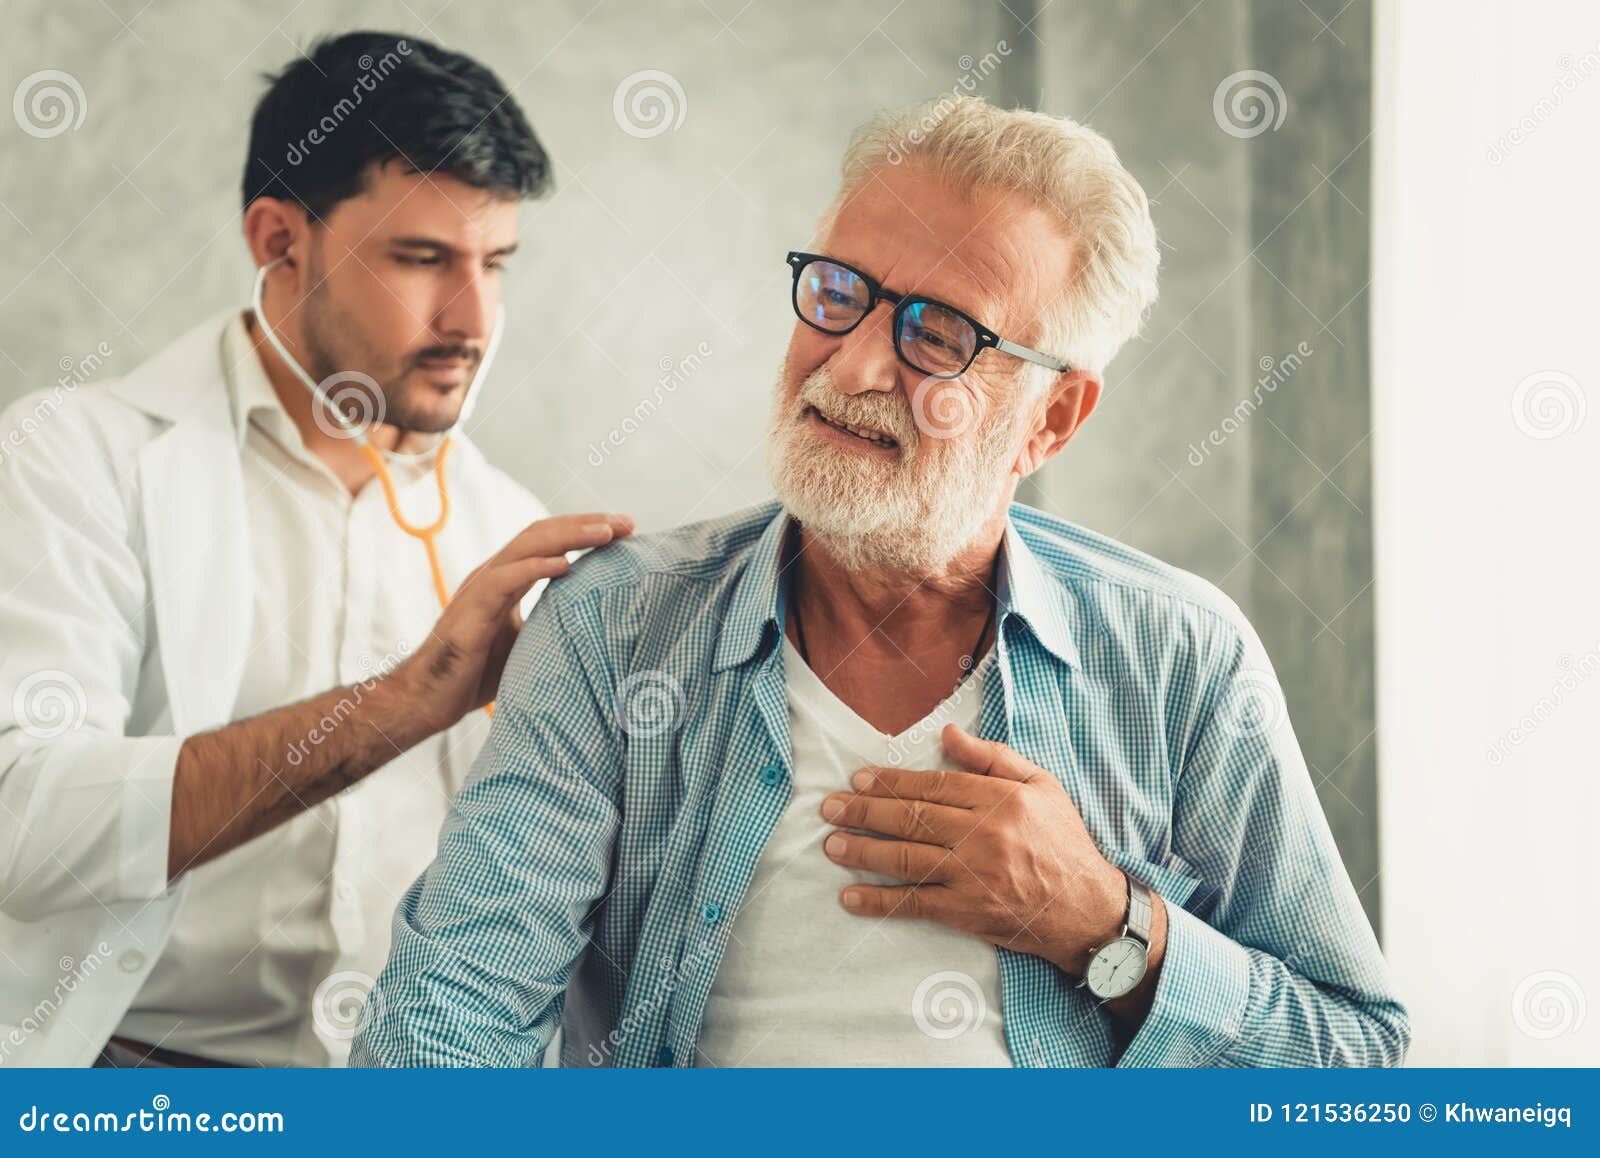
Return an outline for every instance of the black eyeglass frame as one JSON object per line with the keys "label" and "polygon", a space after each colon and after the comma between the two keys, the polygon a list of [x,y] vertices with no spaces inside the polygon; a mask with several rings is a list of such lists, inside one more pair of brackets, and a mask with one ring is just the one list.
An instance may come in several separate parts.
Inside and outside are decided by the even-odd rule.
{"label": "black eyeglass frame", "polygon": [[[847,263],[826,255],[790,250],[786,259],[793,272],[791,301],[795,314],[803,323],[820,332],[834,336],[844,336],[854,331],[872,312],[880,301],[889,301],[894,307],[892,322],[892,341],[898,358],[917,373],[937,378],[950,379],[965,373],[985,349],[992,348],[1060,373],[1070,372],[1072,368],[1069,363],[1044,352],[1006,340],[963,310],[926,295],[905,293],[889,290],[869,274]],[[954,372],[933,374],[911,362],[901,349],[899,337],[902,317],[906,310],[919,303],[934,306],[957,315],[973,327],[977,339],[973,351],[966,364]],[[801,272],[812,262],[825,262],[843,269],[860,278],[869,290],[868,302],[860,317],[844,330],[827,329],[806,318],[798,299]]]}

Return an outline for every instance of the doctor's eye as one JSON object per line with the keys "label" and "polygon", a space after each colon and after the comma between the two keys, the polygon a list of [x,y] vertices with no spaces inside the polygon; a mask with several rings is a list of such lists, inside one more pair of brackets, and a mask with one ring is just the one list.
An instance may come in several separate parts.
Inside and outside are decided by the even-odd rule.
{"label": "doctor's eye", "polygon": [[418,268],[430,266],[436,266],[442,263],[442,258],[437,255],[430,255],[422,256],[410,254],[395,254],[395,260],[401,265],[413,268]]}

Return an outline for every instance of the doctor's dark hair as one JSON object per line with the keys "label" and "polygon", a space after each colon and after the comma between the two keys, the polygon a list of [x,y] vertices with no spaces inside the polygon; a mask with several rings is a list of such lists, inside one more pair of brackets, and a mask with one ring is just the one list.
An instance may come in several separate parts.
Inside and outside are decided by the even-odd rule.
{"label": "doctor's dark hair", "polygon": [[321,40],[273,77],[254,111],[242,186],[244,207],[263,195],[302,205],[313,219],[322,219],[341,201],[362,192],[370,164],[397,161],[409,171],[442,173],[505,198],[538,197],[552,187],[549,159],[515,100],[491,71],[470,58],[416,38],[362,31]]}

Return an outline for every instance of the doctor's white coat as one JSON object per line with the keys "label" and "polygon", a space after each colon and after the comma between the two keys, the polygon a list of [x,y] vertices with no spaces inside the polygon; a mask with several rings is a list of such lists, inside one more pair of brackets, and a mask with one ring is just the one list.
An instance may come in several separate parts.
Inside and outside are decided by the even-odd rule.
{"label": "doctor's white coat", "polygon": [[[21,399],[0,418],[5,454],[0,460],[0,1065],[87,1065],[114,1031],[160,953],[185,894],[184,879],[168,887],[166,865],[173,771],[182,738],[229,722],[245,661],[252,609],[250,554],[239,446],[222,365],[222,335],[232,311],[202,324],[120,380]],[[472,490],[497,496],[491,504],[459,504],[439,545],[447,575],[463,576],[545,511],[533,496],[490,465],[458,434],[449,469],[457,481],[474,473]],[[169,705],[171,735],[138,735],[139,704],[155,694]],[[166,688],[140,687],[142,659],[158,647]]]}

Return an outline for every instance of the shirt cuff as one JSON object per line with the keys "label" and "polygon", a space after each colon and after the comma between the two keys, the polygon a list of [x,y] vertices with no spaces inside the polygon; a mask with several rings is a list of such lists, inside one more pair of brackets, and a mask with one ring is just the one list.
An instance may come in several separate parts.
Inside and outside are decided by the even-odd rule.
{"label": "shirt cuff", "polygon": [[1166,946],[1151,1009],[1117,1062],[1118,1067],[1204,1066],[1224,1053],[1239,1040],[1250,988],[1251,958],[1248,950],[1178,905],[1163,901],[1168,920]]}
{"label": "shirt cuff", "polygon": [[137,747],[127,772],[121,805],[119,875],[122,900],[147,901],[162,897],[171,888],[168,876],[174,783],[177,763],[184,739],[180,737],[145,737],[131,742]]}
{"label": "shirt cuff", "polygon": [[[0,806],[16,824],[0,826],[0,841],[11,839],[10,856],[0,856],[0,911],[29,923],[82,907],[148,902],[167,895],[173,784],[182,739],[175,737],[126,737],[83,733],[25,750],[7,769]],[[5,804],[25,794],[22,809]]]}

